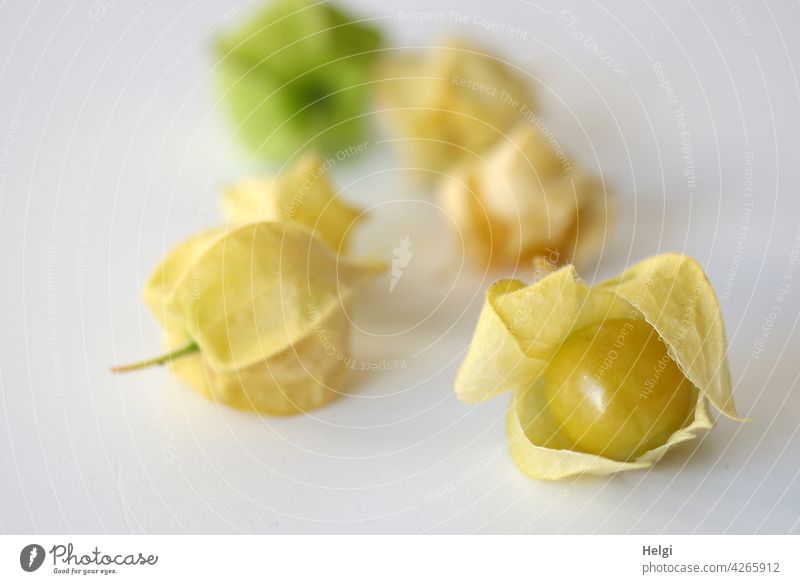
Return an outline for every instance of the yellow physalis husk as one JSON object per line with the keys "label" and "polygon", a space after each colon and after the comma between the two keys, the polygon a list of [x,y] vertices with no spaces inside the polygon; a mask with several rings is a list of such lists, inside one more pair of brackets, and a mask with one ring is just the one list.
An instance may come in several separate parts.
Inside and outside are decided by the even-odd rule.
{"label": "yellow physalis husk", "polygon": [[222,208],[225,219],[231,223],[246,223],[260,221],[289,221],[303,225],[322,238],[333,250],[343,254],[348,253],[348,238],[357,222],[364,216],[363,211],[344,203],[338,195],[328,177],[333,161],[329,159],[322,159],[317,153],[308,153],[298,160],[285,172],[277,176],[249,179],[225,190],[222,200]]}
{"label": "yellow physalis husk", "polygon": [[575,166],[554,148],[533,124],[524,122],[514,127],[485,157],[464,162],[441,181],[440,196],[442,206],[464,243],[467,255],[480,265],[516,265],[529,262],[538,256],[560,265],[570,262],[580,264],[592,258],[601,247],[610,219],[609,201],[604,183]]}
{"label": "yellow physalis husk", "polygon": [[[382,63],[378,95],[387,111],[388,119],[402,142],[411,165],[424,170],[441,171],[462,159],[474,157],[500,138],[505,130],[532,110],[533,105],[525,75],[481,48],[459,40],[450,40],[422,54],[394,54]],[[436,179],[436,171],[429,178]]]}
{"label": "yellow physalis husk", "polygon": [[[652,466],[671,446],[695,437],[699,430],[711,428],[713,423],[707,412],[707,402],[730,419],[740,420],[733,401],[723,321],[716,296],[703,270],[693,259],[681,254],[669,253],[648,259],[628,269],[620,276],[590,288],[579,280],[572,266],[561,268],[529,286],[515,280],[498,281],[490,289],[470,348],[456,380],[456,391],[459,398],[467,403],[476,403],[507,391],[514,392],[508,415],[508,434],[512,458],[523,472],[537,479],[558,479],[581,474],[605,475],[621,471]],[[642,319],[652,326],[667,348],[667,353],[693,387],[694,407],[684,426],[673,433],[665,443],[629,461],[621,461],[573,450],[548,411],[542,374],[561,343],[573,332],[585,326],[613,318]]]}
{"label": "yellow physalis husk", "polygon": [[262,222],[207,231],[179,245],[160,264],[145,285],[143,293],[146,304],[165,329],[168,350],[195,342],[200,352],[172,361],[175,374],[196,390],[210,398],[238,408],[282,416],[308,411],[337,398],[346,369],[350,326],[346,311],[356,290],[379,269],[339,259],[330,247],[304,227],[288,223]]}

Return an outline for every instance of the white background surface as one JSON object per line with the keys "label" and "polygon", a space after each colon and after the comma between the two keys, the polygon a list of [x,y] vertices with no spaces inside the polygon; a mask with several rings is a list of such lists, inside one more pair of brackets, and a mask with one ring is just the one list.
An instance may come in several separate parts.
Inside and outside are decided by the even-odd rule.
{"label": "white background surface", "polygon": [[[705,438],[676,450],[651,471],[546,484],[529,480],[515,468],[503,444],[506,396],[478,406],[461,405],[451,392],[455,372],[467,346],[488,283],[501,275],[462,271],[460,249],[446,238],[433,198],[409,181],[379,130],[371,137],[367,154],[333,171],[344,197],[375,208],[358,244],[388,250],[409,234],[415,255],[393,294],[379,282],[359,307],[355,354],[366,361],[405,359],[408,367],[382,372],[353,372],[351,396],[303,418],[275,419],[240,413],[207,401],[174,381],[166,369],[113,378],[108,365],[155,353],[160,347],[160,333],[138,297],[143,279],[166,251],[189,234],[216,221],[220,186],[264,169],[237,147],[214,91],[209,38],[248,9],[220,2],[33,2],[14,0],[0,6],[0,532],[556,532],[779,533],[800,531],[798,351],[800,184],[800,93],[795,69],[800,49],[795,29],[800,9],[794,2],[568,2],[578,20],[570,30],[557,21],[562,4],[508,0],[492,2],[347,2],[378,21],[394,44],[430,44],[448,29],[482,42],[528,70],[540,98],[540,114],[570,153],[613,182],[621,203],[619,226],[586,280],[610,276],[634,261],[663,250],[683,250],[701,261],[721,296],[728,329],[737,405],[754,422],[742,426],[723,419]],[[698,188],[689,193],[676,118],[651,65],[660,61],[686,117]],[[400,18],[401,11],[457,11],[469,21],[480,15],[522,28],[524,39],[474,23],[422,22]],[[586,34],[630,73],[622,79],[575,36]],[[748,153],[752,153],[752,199],[748,200],[745,175]]]}

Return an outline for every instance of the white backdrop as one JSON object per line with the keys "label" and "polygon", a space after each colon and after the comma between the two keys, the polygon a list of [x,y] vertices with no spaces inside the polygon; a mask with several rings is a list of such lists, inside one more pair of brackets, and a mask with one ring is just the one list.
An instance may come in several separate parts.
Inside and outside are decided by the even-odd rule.
{"label": "white backdrop", "polygon": [[[346,198],[372,208],[371,219],[358,237],[360,248],[390,250],[408,234],[415,254],[391,296],[386,281],[378,282],[358,306],[355,355],[368,362],[400,360],[403,367],[351,373],[351,396],[302,418],[274,419],[231,411],[182,387],[163,369],[113,378],[107,367],[158,352],[160,332],[138,297],[143,280],[169,247],[216,220],[220,186],[264,169],[236,145],[214,89],[209,39],[253,7],[223,2],[9,1],[0,7],[0,532],[230,532],[779,533],[800,531],[798,350],[800,222],[800,87],[796,71],[800,6],[790,2],[567,2],[416,0],[346,3],[377,21],[393,44],[431,45],[447,30],[481,42],[527,70],[539,96],[540,114],[569,152],[612,182],[619,199],[619,223],[596,265],[582,273],[588,281],[610,276],[634,261],[667,249],[687,252],[702,262],[720,295],[728,329],[737,405],[753,422],[742,426],[723,419],[705,438],[677,449],[651,471],[550,483],[532,482],[515,468],[504,446],[505,396],[475,407],[459,403],[452,393],[453,378],[471,336],[486,286],[501,274],[478,274],[462,266],[461,248],[443,235],[444,220],[428,192],[409,181],[379,127],[372,132],[366,153],[332,171]],[[621,64],[615,69],[599,58],[594,47]],[[443,13],[431,22],[406,13]],[[679,129],[675,109],[682,109],[686,135]]]}

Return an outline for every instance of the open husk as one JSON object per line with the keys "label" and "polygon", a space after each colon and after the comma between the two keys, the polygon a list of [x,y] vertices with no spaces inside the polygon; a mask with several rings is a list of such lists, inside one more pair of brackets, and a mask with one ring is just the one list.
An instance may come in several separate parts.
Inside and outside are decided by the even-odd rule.
{"label": "open husk", "polygon": [[[622,275],[591,288],[579,280],[572,265],[555,271],[529,286],[515,280],[500,281],[490,288],[468,354],[456,380],[456,391],[459,399],[473,404],[510,390],[514,393],[509,410],[507,430],[512,457],[521,470],[535,479],[559,479],[580,474],[606,474],[651,466],[672,446],[695,437],[698,431],[711,428],[713,423],[707,411],[708,403],[729,418],[741,421],[734,407],[723,323],[716,295],[701,267],[686,255],[670,253],[648,259],[626,270]],[[673,433],[665,443],[630,461],[620,461],[572,450],[548,412],[541,376],[550,358],[570,333],[584,326],[611,318],[641,318],[653,327],[667,347],[668,353],[696,390],[694,408],[685,425]]]}

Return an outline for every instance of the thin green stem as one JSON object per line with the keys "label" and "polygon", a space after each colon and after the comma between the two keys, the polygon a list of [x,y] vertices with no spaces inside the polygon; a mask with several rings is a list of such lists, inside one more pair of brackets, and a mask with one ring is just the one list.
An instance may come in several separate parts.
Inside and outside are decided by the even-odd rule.
{"label": "thin green stem", "polygon": [[184,346],[156,357],[147,359],[136,363],[125,365],[112,367],[111,370],[114,373],[121,373],[134,371],[156,366],[160,366],[194,353],[199,352],[199,347],[193,340]]}

